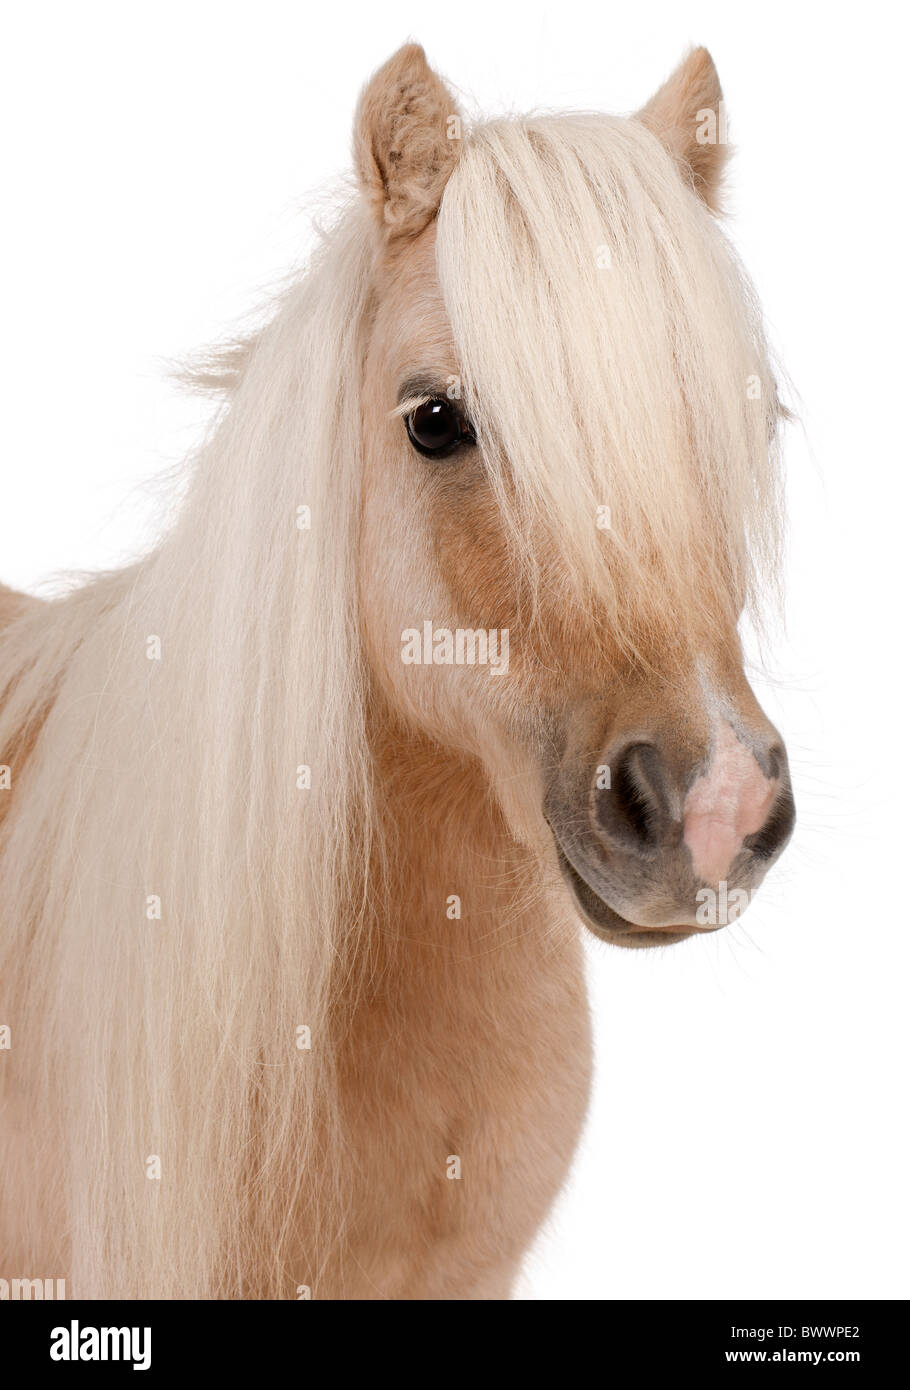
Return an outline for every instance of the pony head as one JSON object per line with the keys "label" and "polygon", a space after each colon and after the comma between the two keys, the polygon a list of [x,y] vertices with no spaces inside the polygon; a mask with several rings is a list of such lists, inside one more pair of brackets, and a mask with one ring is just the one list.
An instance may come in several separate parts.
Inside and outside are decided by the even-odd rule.
{"label": "pony head", "polygon": [[549,858],[586,923],[605,940],[628,945],[658,944],[725,923],[728,903],[746,903],[791,833],[794,813],[785,749],[745,678],[738,623],[776,573],[780,524],[777,439],[781,408],[754,296],[715,215],[726,148],[721,90],[710,55],[696,49],[637,116],[568,115],[499,120],[465,129],[453,97],[412,44],[382,67],[363,93],[354,134],[360,187],[372,213],[374,251],[363,361],[363,477],[359,561],[362,619],[369,670],[383,701],[402,726],[481,762],[514,834]]}

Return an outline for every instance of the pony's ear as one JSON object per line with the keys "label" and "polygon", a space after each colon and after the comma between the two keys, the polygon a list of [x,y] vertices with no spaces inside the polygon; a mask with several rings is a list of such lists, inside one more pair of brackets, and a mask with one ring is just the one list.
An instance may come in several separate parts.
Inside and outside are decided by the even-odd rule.
{"label": "pony's ear", "polygon": [[721,180],[728,150],[721,86],[712,58],[704,46],[692,50],[669,78],[637,115],[677,160],[691,181],[695,190],[712,210],[720,211]]}
{"label": "pony's ear", "polygon": [[452,94],[428,64],[422,47],[412,43],[401,48],[371,79],[362,93],[355,120],[354,153],[360,184],[391,244],[417,235],[436,216],[446,182],[459,156],[461,123]]}

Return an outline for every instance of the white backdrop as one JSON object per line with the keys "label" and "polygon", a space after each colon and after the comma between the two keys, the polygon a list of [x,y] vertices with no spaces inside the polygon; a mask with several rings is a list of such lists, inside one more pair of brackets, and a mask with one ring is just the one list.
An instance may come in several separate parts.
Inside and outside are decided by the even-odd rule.
{"label": "white backdrop", "polygon": [[[777,3],[590,3],[320,3],[85,2],[3,7],[2,374],[2,581],[34,590],[49,572],[116,565],[149,541],[161,511],[157,478],[197,439],[206,410],[168,384],[164,365],[225,334],[306,254],[309,210],[348,163],[350,121],[361,82],[407,37],[417,38],[472,108],[487,113],[538,106],[630,110],[643,103],[693,41],[710,47],[725,89],[735,153],[728,201],[735,238],[759,287],[772,335],[798,391],[802,426],[790,435],[791,554],[788,623],[757,692],[789,743],[799,816],[796,838],[741,925],[666,951],[627,953],[590,942],[590,979],[598,1055],[593,1107],[571,1182],[530,1258],[520,1291],[525,1298],[908,1296],[907,991],[910,923],[902,877],[908,853],[906,804],[907,294],[906,22],[896,6]],[[542,1022],[541,1048],[559,1049]]]}

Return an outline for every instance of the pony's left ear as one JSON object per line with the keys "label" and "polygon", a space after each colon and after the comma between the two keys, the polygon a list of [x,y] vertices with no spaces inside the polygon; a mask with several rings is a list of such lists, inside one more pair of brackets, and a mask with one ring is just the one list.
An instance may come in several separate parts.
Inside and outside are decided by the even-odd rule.
{"label": "pony's left ear", "polygon": [[370,80],[360,98],[354,129],[354,157],[361,187],[371,203],[390,246],[416,236],[436,216],[446,183],[458,158],[462,125],[452,94],[428,64],[422,47],[411,43],[401,48]]}
{"label": "pony's left ear", "polygon": [[722,175],[729,147],[726,140],[726,125],[721,85],[711,56],[703,46],[692,50],[666,82],[637,114],[637,118],[652,131],[679,163],[696,191],[713,211],[719,212]]}

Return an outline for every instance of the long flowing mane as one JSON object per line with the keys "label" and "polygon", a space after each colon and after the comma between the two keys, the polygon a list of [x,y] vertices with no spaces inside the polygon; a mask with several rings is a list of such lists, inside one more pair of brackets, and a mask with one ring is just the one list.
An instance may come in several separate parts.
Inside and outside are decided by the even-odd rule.
{"label": "long flowing mane", "polygon": [[[373,240],[360,207],[345,210],[305,276],[231,365],[228,399],[197,459],[178,524],[148,559],[52,602],[28,604],[0,635],[0,751],[12,770],[11,808],[0,826],[0,1016],[11,1025],[20,1071],[0,1094],[9,1127],[26,1091],[38,1134],[2,1165],[0,1202],[20,1202],[34,1171],[67,1172],[30,1199],[60,1212],[60,1256],[75,1296],[282,1296],[313,1273],[294,1264],[309,1185],[333,1167],[333,1002],[339,977],[348,968],[370,891],[371,767],[354,561],[360,505],[362,332],[369,310]],[[643,627],[701,622],[729,589],[753,592],[753,560],[772,569],[777,551],[776,391],[752,294],[721,231],[681,182],[670,158],[644,126],[591,116],[487,123],[468,136],[439,211],[437,260],[469,405],[511,535],[536,586],[529,536],[548,534],[569,583],[597,593],[631,648]],[[326,1232],[308,1231],[314,1249],[328,1248],[345,1214],[337,1205]],[[611,565],[593,518],[603,504],[611,507]],[[310,529],[298,527],[298,507],[310,507]],[[298,1048],[299,1028],[310,1029],[311,1048]],[[157,1156],[161,1179],[145,1174]]]}
{"label": "long flowing mane", "polygon": [[[308,272],[247,351],[227,409],[199,454],[183,514],[159,550],[144,562],[51,603],[30,605],[0,638],[0,745],[12,770],[13,809],[2,827],[1,1014],[9,1024],[32,1106],[48,1120],[37,1147],[2,1166],[6,1202],[31,1189],[29,1167],[70,1165],[71,1190],[41,1196],[68,1212],[70,1231],[61,1228],[61,1264],[71,1231],[76,1252],[70,1291],[85,1296],[283,1293],[306,1274],[288,1267],[286,1239],[297,1194],[304,1203],[313,1148],[330,1141],[312,1122],[316,1100],[332,1087],[327,1013],[331,971],[348,955],[363,890],[369,796],[353,562],[360,478],[359,335],[368,283],[370,240],[356,208],[343,217]],[[244,1289],[240,1270],[262,1270],[260,1286]],[[145,1177],[146,1159],[160,1157],[161,1181]],[[300,1026],[311,1031],[310,1051],[296,1047]],[[310,507],[311,529],[297,527],[301,506]],[[244,1248],[255,1230],[263,1248]]]}

